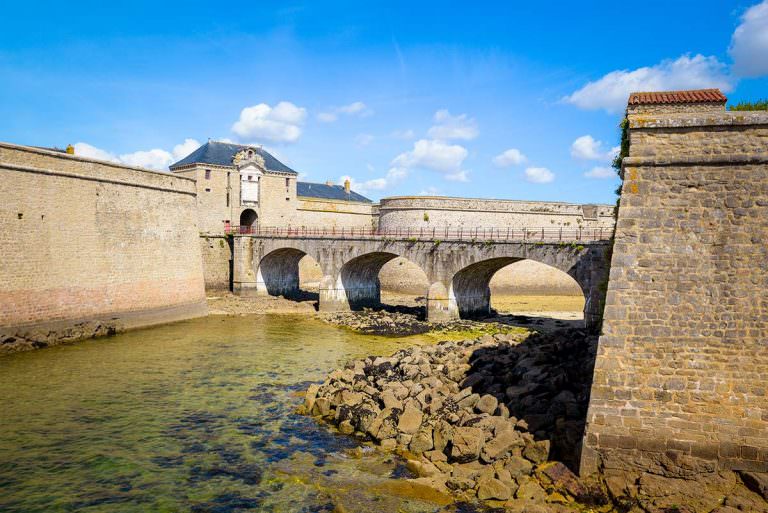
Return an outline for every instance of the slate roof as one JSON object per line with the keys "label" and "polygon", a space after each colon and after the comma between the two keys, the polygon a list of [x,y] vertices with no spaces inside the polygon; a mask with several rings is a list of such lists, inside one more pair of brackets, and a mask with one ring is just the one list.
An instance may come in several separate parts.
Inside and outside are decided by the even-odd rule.
{"label": "slate roof", "polygon": [[628,100],[629,105],[658,104],[708,103],[725,103],[728,99],[719,89],[703,89],[699,90],[674,91],[658,92],[641,92],[631,93]]}
{"label": "slate roof", "polygon": [[[235,154],[250,146],[213,141],[208,141],[183,159],[168,167],[172,170],[182,166],[196,163],[217,165],[222,166],[234,166],[232,161]],[[278,160],[268,152],[259,147],[252,147],[264,160],[265,166],[267,170],[292,174],[297,174],[296,172]]]}
{"label": "slate roof", "polygon": [[307,197],[325,199],[368,203],[372,203],[371,200],[353,191],[347,194],[343,186],[339,185],[330,185],[318,183],[302,182],[297,182],[297,196],[302,197]]}

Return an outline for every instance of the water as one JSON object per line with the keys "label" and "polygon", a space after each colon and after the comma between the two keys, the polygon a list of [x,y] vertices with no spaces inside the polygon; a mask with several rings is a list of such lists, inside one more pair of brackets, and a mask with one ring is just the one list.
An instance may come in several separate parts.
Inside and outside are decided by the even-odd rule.
{"label": "water", "polygon": [[301,512],[340,511],[439,511],[441,499],[394,478],[404,472],[400,461],[293,412],[303,400],[302,392],[311,381],[323,381],[325,374],[349,359],[372,354],[390,354],[404,344],[420,343],[420,339],[396,340],[354,334],[311,319],[282,316],[253,316],[245,317],[212,317],[0,358],[0,512],[201,512],[222,513],[245,511]]}

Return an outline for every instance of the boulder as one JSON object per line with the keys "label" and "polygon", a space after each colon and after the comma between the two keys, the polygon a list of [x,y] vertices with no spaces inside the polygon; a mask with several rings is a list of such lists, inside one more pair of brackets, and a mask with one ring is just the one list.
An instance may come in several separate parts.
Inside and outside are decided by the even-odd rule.
{"label": "boulder", "polygon": [[478,498],[482,500],[487,500],[491,499],[500,500],[507,500],[512,497],[512,493],[508,486],[507,486],[500,480],[493,478],[484,478],[478,482],[477,493]]}
{"label": "boulder", "polygon": [[534,463],[543,463],[548,459],[550,447],[550,440],[539,440],[541,441],[536,441],[531,444],[527,444],[523,452],[523,456]]}
{"label": "boulder", "polygon": [[451,440],[452,440],[454,432],[454,428],[447,422],[440,420],[434,429],[433,433],[434,449],[439,451],[443,451]]}
{"label": "boulder", "polygon": [[505,470],[509,471],[512,477],[516,479],[523,476],[530,476],[533,470],[533,466],[531,462],[519,456],[511,456],[506,461]]}
{"label": "boulder", "polygon": [[493,396],[489,394],[481,396],[477,402],[474,406],[476,410],[482,413],[486,413],[492,415],[497,408],[498,404],[498,400]]}
{"label": "boulder", "polygon": [[404,411],[400,416],[397,428],[402,433],[412,434],[416,432],[421,425],[423,418],[423,413],[417,406],[415,401],[411,400],[405,407]]}
{"label": "boulder", "polygon": [[401,400],[396,397],[394,391],[391,389],[387,389],[380,394],[379,398],[384,408],[396,408],[402,410],[403,408],[403,404]]}
{"label": "boulder", "polygon": [[513,448],[523,445],[523,442],[519,432],[509,428],[498,432],[492,439],[487,442],[483,447],[481,456],[483,461],[489,463],[497,459],[502,458]]}
{"label": "boulder", "polygon": [[452,446],[451,455],[452,459],[460,463],[464,463],[475,460],[479,457],[480,451],[484,443],[485,435],[481,429],[472,427],[459,427],[454,430],[452,441]]}
{"label": "boulder", "polygon": [[304,407],[306,412],[312,412],[319,389],[320,388],[318,384],[313,384],[309,386],[305,395]]}
{"label": "boulder", "polygon": [[547,494],[545,491],[535,479],[523,477],[518,480],[519,487],[515,494],[516,499],[540,502],[546,501]]}
{"label": "boulder", "polygon": [[564,492],[575,498],[584,497],[588,491],[575,474],[563,464],[559,462],[554,462],[543,465],[537,469],[537,475],[541,478],[542,474],[551,482],[554,489],[559,492]]}
{"label": "boulder", "polygon": [[763,499],[768,500],[768,473],[764,473],[741,471],[739,473],[743,481],[747,488],[763,497]]}
{"label": "boulder", "polygon": [[433,447],[433,433],[432,428],[428,426],[424,426],[414,434],[409,445],[409,450],[414,453],[417,454],[423,453],[432,449]]}

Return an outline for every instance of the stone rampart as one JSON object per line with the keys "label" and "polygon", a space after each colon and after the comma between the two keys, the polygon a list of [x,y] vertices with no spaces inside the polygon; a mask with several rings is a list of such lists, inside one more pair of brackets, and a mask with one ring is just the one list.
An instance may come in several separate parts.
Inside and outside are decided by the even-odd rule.
{"label": "stone rampart", "polygon": [[629,115],[630,155],[623,161],[623,184],[602,331],[595,368],[582,461],[582,474],[601,469],[650,469],[666,475],[683,476],[721,468],[768,470],[768,196],[768,113],[718,112],[695,114]]}
{"label": "stone rampart", "polygon": [[536,228],[577,227],[612,229],[614,222],[614,207],[609,205],[582,205],[565,203],[443,197],[414,196],[385,198],[381,200],[379,210],[379,229],[386,231],[406,228],[417,229],[430,229],[434,227],[473,228],[482,227]]}
{"label": "stone rampart", "polygon": [[[90,336],[87,332],[72,331],[72,325],[100,319],[102,331],[166,322],[206,314],[200,246],[198,237],[194,181],[172,175],[82,158],[58,152],[0,143],[0,287],[0,351],[44,345],[56,341],[58,329],[70,339]],[[51,330],[36,329],[51,325]]]}

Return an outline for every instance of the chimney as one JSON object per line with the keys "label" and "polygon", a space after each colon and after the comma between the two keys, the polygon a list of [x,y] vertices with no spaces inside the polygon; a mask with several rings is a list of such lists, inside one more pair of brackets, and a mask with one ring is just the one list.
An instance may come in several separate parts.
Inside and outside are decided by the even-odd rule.
{"label": "chimney", "polygon": [[328,186],[332,186],[334,185],[332,180],[328,180],[324,183]]}
{"label": "chimney", "polygon": [[344,189],[346,194],[349,195],[351,191],[351,183],[349,179],[346,179],[344,183]]}
{"label": "chimney", "polygon": [[75,149],[73,145],[69,144],[66,148],[66,152],[67,154],[74,155],[75,153]]}

